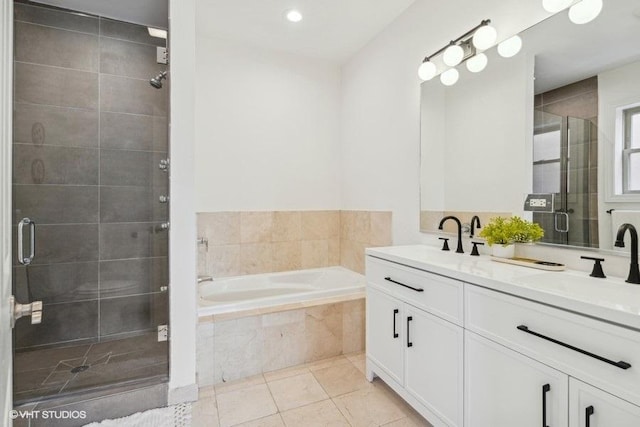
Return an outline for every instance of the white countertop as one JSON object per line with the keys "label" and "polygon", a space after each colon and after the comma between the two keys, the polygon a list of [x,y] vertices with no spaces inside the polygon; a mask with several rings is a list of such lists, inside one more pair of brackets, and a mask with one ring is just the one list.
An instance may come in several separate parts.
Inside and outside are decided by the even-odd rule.
{"label": "white countertop", "polygon": [[623,278],[609,277],[605,279],[592,278],[585,272],[570,270],[559,272],[550,272],[496,262],[486,255],[472,257],[468,253],[458,254],[453,251],[446,252],[434,247],[423,245],[366,248],[366,254],[416,268],[539,302],[640,330],[640,285],[626,283]]}

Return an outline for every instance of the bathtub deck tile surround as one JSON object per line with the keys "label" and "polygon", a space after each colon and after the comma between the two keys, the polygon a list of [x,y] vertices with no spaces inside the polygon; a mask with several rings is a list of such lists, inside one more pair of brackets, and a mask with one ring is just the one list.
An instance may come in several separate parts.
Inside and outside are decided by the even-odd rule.
{"label": "bathtub deck tile surround", "polygon": [[198,328],[197,371],[199,385],[203,386],[222,383],[276,370],[337,356],[349,351],[360,351],[364,349],[364,294],[360,292],[358,298],[345,301],[343,297],[333,299],[332,303],[316,304],[309,307],[283,311],[281,306],[278,311],[224,320],[215,320],[218,315],[201,318]]}
{"label": "bathtub deck tile surround", "polygon": [[351,426],[424,427],[431,425],[408,406],[380,380],[368,383],[357,365],[364,357],[364,353],[354,353],[346,356],[340,356],[254,376],[247,379],[201,388],[199,401],[194,406],[192,417],[193,426],[235,426],[276,426],[299,427]]}

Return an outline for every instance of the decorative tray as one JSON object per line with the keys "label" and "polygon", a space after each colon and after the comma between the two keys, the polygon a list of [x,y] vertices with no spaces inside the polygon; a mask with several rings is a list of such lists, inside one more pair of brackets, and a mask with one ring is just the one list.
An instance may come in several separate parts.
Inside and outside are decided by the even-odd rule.
{"label": "decorative tray", "polygon": [[537,269],[549,271],[560,271],[565,270],[566,266],[563,264],[539,260],[527,258],[521,258],[517,257],[513,258],[504,258],[491,256],[491,260],[504,263],[527,267]]}

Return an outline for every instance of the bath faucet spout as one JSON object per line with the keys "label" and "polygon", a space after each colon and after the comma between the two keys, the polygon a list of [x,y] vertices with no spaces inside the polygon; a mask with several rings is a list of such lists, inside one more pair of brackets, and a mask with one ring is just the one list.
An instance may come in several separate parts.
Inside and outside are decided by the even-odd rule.
{"label": "bath faucet spout", "polygon": [[625,247],[624,240],[624,236],[627,230],[631,237],[630,271],[626,282],[634,284],[640,284],[640,270],[638,260],[638,236],[636,228],[631,224],[625,223],[620,226],[618,230],[614,246],[619,247]]}
{"label": "bath faucet spout", "polygon": [[461,222],[457,217],[453,216],[445,216],[440,222],[438,229],[442,231],[444,223],[448,220],[452,220],[456,222],[457,226],[457,246],[456,253],[464,253],[462,243],[462,226]]}
{"label": "bath faucet spout", "polygon": [[213,281],[213,277],[211,276],[198,276],[197,281],[197,283],[209,282],[210,280],[211,282]]}

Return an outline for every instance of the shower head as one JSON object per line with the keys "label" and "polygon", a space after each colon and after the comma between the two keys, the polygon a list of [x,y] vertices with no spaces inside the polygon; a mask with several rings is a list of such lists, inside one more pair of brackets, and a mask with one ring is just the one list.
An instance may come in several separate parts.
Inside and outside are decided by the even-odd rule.
{"label": "shower head", "polygon": [[167,71],[163,71],[154,77],[150,79],[150,85],[157,89],[161,89],[163,85],[162,80],[167,78],[166,77]]}

